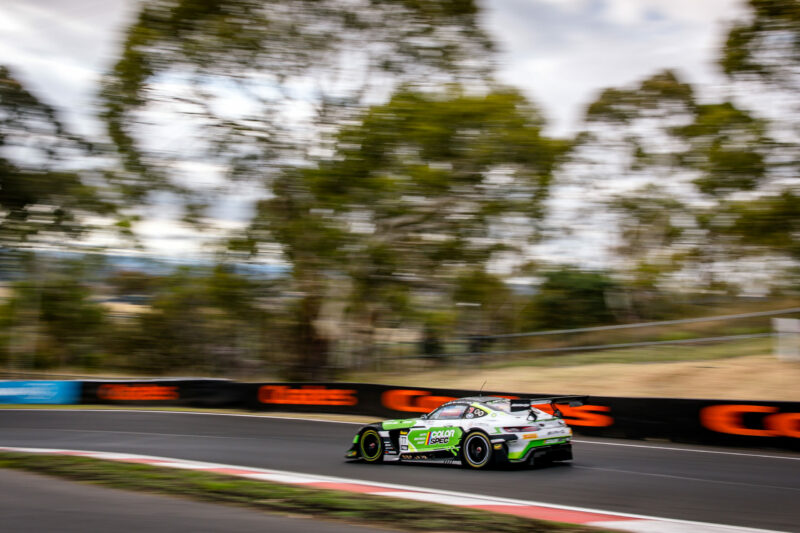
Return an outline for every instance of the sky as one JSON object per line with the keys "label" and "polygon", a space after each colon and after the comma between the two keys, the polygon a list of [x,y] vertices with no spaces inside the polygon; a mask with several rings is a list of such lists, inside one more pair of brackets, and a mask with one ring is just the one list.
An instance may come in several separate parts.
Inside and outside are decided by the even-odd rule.
{"label": "sky", "polygon": [[[728,24],[746,13],[740,0],[486,0],[484,25],[501,48],[501,64],[498,79],[522,89],[543,111],[549,122],[548,134],[565,136],[578,130],[583,110],[603,88],[629,85],[668,67],[676,70],[688,81],[713,94],[721,76],[713,64]],[[66,122],[85,135],[103,131],[93,116],[98,79],[113,61],[125,29],[137,12],[137,0],[3,0],[0,4],[0,63],[8,66],[39,97],[58,108]],[[139,229],[143,239],[155,254],[191,254],[197,245],[192,230],[175,224],[166,219],[151,218]],[[221,223],[235,229],[236,220]]]}

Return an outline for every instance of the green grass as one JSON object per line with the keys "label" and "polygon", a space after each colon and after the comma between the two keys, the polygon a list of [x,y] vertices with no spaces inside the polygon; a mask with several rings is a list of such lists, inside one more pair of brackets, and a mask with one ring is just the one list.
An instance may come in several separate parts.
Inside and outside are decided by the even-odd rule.
{"label": "green grass", "polygon": [[268,512],[294,515],[308,515],[322,519],[342,520],[352,523],[364,523],[374,526],[418,531],[517,532],[541,532],[586,533],[602,531],[596,528],[542,521],[465,508],[337,491],[323,490],[251,480],[210,473],[164,468],[147,465],[114,462],[82,457],[13,453],[0,453],[0,468],[16,469],[121,489],[142,491],[184,497],[208,502],[238,505]]}

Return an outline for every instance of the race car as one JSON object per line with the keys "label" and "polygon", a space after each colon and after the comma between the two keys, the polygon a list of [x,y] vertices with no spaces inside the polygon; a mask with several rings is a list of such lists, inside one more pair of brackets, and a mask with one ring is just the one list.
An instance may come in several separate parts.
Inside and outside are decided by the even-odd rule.
{"label": "race car", "polygon": [[[493,464],[536,464],[553,461],[567,461],[572,459],[572,431],[563,420],[557,404],[582,405],[587,397],[572,396],[513,399],[489,396],[477,396],[453,400],[418,418],[390,420],[370,424],[361,428],[354,437],[352,446],[345,455],[347,459],[364,461],[368,463],[380,463],[385,460],[404,461],[428,461],[450,463],[460,462],[463,466],[476,469],[485,468]],[[536,407],[537,406],[551,405],[552,415]]]}

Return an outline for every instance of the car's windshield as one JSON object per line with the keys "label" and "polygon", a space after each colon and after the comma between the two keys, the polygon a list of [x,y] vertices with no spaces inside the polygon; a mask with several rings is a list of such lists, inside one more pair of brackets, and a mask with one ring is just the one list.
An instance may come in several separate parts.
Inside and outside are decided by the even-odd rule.
{"label": "car's windshield", "polygon": [[449,404],[439,408],[427,415],[427,418],[432,420],[455,419],[460,419],[468,405],[465,404]]}
{"label": "car's windshield", "polygon": [[484,402],[489,408],[496,411],[509,412],[511,411],[510,402],[508,399],[494,399]]}

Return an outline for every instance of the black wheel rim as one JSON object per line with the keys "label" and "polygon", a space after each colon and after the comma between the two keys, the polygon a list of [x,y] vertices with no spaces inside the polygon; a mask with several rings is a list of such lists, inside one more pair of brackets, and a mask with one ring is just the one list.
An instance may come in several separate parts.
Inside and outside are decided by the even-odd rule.
{"label": "black wheel rim", "polygon": [[381,450],[381,443],[378,435],[374,432],[368,432],[363,435],[361,443],[361,448],[363,457],[368,460],[375,460],[380,456]]}
{"label": "black wheel rim", "polygon": [[487,461],[489,453],[489,445],[483,437],[479,436],[475,436],[468,440],[466,448],[467,458],[470,463],[476,465],[481,465]]}

